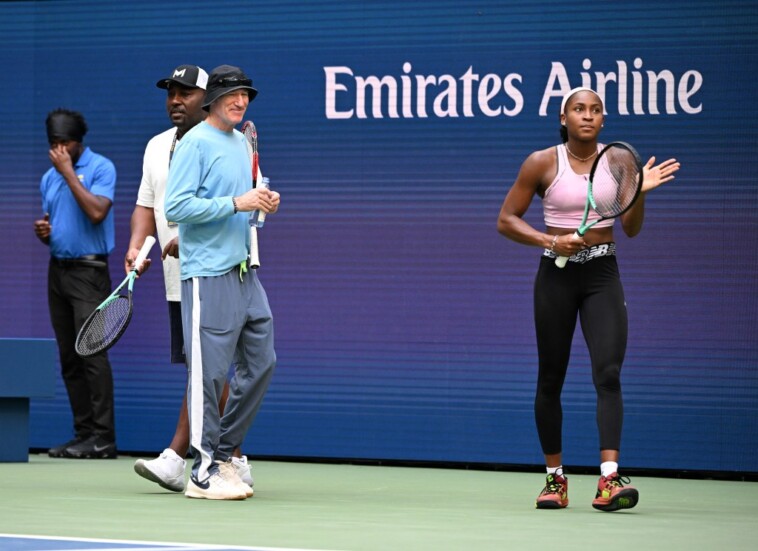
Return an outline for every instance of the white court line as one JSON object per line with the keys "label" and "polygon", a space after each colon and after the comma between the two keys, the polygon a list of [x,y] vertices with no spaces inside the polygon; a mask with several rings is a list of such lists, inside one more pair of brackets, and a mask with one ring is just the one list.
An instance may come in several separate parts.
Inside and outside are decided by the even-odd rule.
{"label": "white court line", "polygon": [[[116,551],[121,550],[128,551],[132,549],[136,551],[189,551],[198,550],[203,551],[224,550],[245,551],[339,551],[335,550],[308,548],[295,548],[248,546],[242,546],[215,544],[181,543],[177,542],[157,542],[149,541],[87,538],[43,536],[0,533],[0,538],[12,538],[30,540],[60,541],[90,543],[99,543],[135,546],[130,548],[124,547],[105,547],[101,548],[85,547],[78,549],[71,547],[63,547],[60,551]],[[44,551],[56,551],[51,548]]]}

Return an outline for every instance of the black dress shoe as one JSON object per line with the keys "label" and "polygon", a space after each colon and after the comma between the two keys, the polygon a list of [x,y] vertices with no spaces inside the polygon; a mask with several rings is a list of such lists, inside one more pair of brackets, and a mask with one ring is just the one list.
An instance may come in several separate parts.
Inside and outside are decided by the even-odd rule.
{"label": "black dress shoe", "polygon": [[108,440],[101,436],[92,436],[86,440],[66,448],[63,453],[65,457],[81,459],[107,459],[116,458],[117,455],[115,442]]}
{"label": "black dress shoe", "polygon": [[50,457],[57,458],[66,457],[65,450],[70,447],[82,443],[87,439],[79,437],[77,437],[65,443],[55,447],[49,449],[48,454]]}

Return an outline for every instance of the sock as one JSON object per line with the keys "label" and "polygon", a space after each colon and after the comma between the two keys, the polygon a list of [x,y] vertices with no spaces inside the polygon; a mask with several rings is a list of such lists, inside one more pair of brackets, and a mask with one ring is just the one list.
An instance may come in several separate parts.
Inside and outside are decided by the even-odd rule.
{"label": "sock", "polygon": [[564,474],[562,464],[561,466],[555,467],[547,467],[547,474],[552,474],[556,476],[564,477]]}
{"label": "sock", "polygon": [[607,461],[600,464],[601,475],[604,477],[607,477],[614,473],[618,473],[618,463],[611,461]]}

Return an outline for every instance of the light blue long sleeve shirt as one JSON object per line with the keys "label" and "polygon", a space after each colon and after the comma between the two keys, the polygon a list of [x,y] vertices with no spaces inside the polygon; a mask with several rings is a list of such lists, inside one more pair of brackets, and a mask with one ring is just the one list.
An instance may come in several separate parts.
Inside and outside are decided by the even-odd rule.
{"label": "light blue long sleeve shirt", "polygon": [[241,195],[252,188],[251,164],[243,134],[236,130],[225,132],[214,127],[206,122],[202,122],[189,131],[178,144],[171,161],[165,199],[165,210],[167,219],[179,224],[180,269],[182,280],[194,277],[223,275],[247,258],[250,244],[249,213],[234,213],[232,197]]}

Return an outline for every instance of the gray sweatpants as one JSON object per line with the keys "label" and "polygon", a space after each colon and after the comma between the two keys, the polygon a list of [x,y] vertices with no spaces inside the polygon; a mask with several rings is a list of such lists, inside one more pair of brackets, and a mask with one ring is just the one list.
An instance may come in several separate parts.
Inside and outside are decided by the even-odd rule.
{"label": "gray sweatpants", "polygon": [[[240,446],[261,405],[272,376],[276,361],[273,332],[273,320],[266,293],[253,269],[241,276],[238,267],[221,276],[192,278],[182,281],[181,294],[183,328],[189,373],[188,382],[188,409],[190,425],[190,448],[193,458],[191,477],[202,484],[217,468],[213,461],[227,461],[236,447]],[[219,415],[218,404],[231,363],[234,367],[229,394],[223,416]]]}

